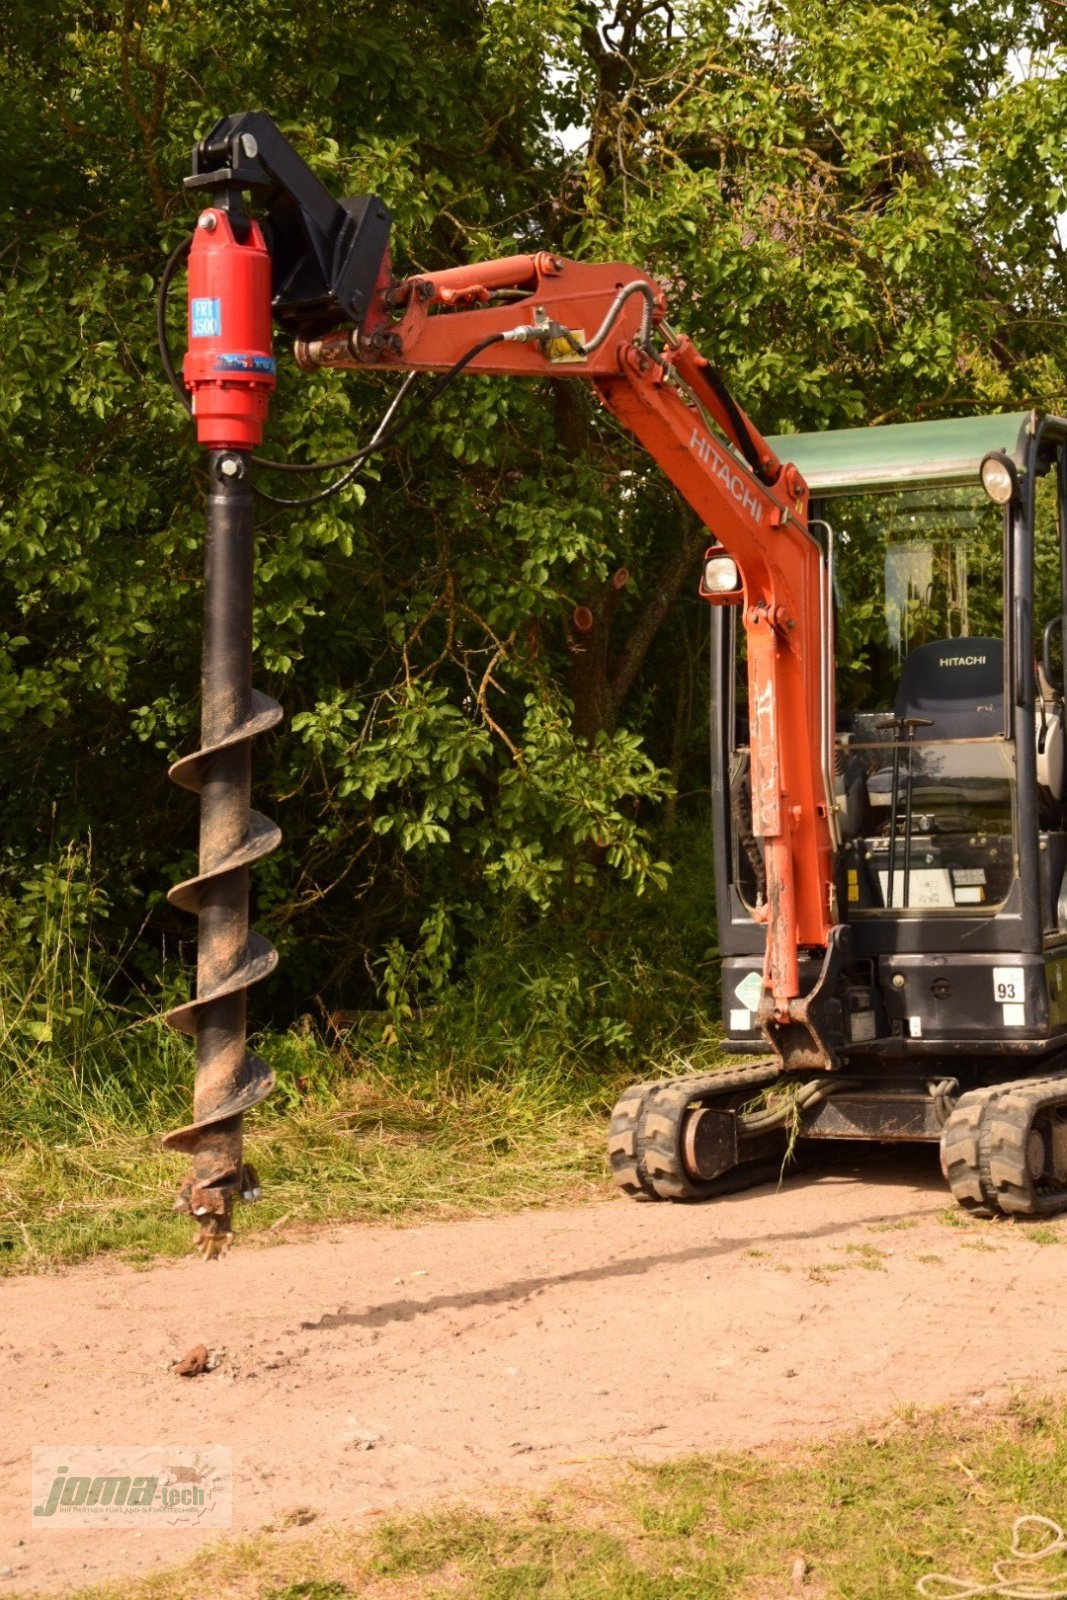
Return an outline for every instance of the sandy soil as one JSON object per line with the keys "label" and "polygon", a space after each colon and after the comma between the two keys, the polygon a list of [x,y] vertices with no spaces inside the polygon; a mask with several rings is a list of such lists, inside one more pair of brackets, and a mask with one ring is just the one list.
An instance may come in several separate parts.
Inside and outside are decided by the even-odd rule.
{"label": "sandy soil", "polygon": [[[458,1493],[482,1497],[612,1461],[816,1436],[888,1413],[899,1403],[990,1402],[1019,1384],[1064,1387],[1067,1341],[1059,1282],[1065,1244],[1040,1244],[1025,1226],[950,1227],[934,1152],[839,1154],[834,1172],[690,1208],[624,1202],[403,1229],[353,1225],[272,1249],[240,1248],[215,1267],[190,1259],[139,1271],[108,1264],[0,1284],[0,1594],[57,1589],[189,1559],[206,1536],[190,1530],[55,1532],[31,1524],[29,1462],[33,1444],[229,1444],[234,1450],[234,1528],[351,1521]],[[217,1369],[192,1380],[177,1377],[172,1364],[199,1342],[224,1353]]]}

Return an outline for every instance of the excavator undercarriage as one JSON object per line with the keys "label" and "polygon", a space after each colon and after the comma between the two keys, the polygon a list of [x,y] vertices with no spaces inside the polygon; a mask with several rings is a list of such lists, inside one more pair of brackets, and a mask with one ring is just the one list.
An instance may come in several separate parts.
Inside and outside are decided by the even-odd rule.
{"label": "excavator undercarriage", "polygon": [[820,1140],[940,1142],[941,1168],[956,1201],[973,1216],[1047,1217],[1067,1209],[1067,1064],[1050,1076],[1009,1080],[961,1092],[955,1078],[930,1078],[920,1082],[886,1083],[835,1073],[814,1080],[783,1071],[778,1057],[702,1075],[648,1081],[627,1087],[614,1107],[607,1148],[615,1182],[626,1195],[646,1200],[702,1201],[774,1181],[811,1162]]}

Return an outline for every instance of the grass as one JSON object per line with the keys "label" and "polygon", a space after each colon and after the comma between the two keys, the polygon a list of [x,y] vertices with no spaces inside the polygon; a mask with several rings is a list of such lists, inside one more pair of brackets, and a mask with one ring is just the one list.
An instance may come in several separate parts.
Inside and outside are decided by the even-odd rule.
{"label": "grass", "polygon": [[[623,1084],[654,1073],[704,1071],[722,1062],[717,1029],[700,1010],[702,976],[670,962],[662,943],[591,941],[579,926],[495,930],[467,961],[462,980],[422,993],[403,991],[394,1009],[362,1013],[349,1033],[325,1039],[307,1019],[292,1031],[253,1041],[277,1071],[278,1089],[247,1121],[247,1154],[262,1178],[265,1200],[239,1212],[238,1231],[250,1240],[279,1240],[304,1225],[361,1219],[408,1221],[478,1214],[600,1197],[612,1192],[603,1155],[607,1113]],[[51,1268],[110,1252],[136,1262],[188,1251],[193,1229],[169,1208],[188,1161],[160,1149],[160,1134],[187,1121],[193,1070],[192,1049],[154,1014],[155,989],[140,1000],[121,959],[95,936],[102,912],[88,862],[73,851],[61,855],[19,906],[0,898],[0,1274]],[[871,1245],[856,1249],[847,1264],[879,1271],[882,1254]],[[1032,1229],[1034,1243],[1055,1244],[1067,1237],[1055,1223]],[[942,1214],[946,1225],[974,1230],[978,1225],[955,1208]]]}
{"label": "grass", "polygon": [[[326,1080],[292,1103],[266,1107],[249,1120],[246,1151],[263,1181],[264,1200],[238,1213],[241,1236],[275,1239],[305,1224],[367,1219],[408,1221],[459,1216],[604,1196],[610,1190],[603,1153],[604,1115],[611,1086],[593,1079],[540,1080],[520,1073],[503,1082],[437,1082],[405,1088],[344,1051],[329,1053],[315,1040],[286,1038],[259,1044],[268,1057],[313,1065]],[[158,1095],[142,1106],[131,1128],[110,1106],[88,1093],[65,1139],[56,1141],[24,1123],[0,1138],[0,1273],[48,1268],[110,1251],[135,1261],[182,1253],[190,1248],[190,1219],[170,1213],[169,1201],[188,1162],[160,1149],[160,1132],[184,1119],[176,1095]]]}
{"label": "grass", "polygon": [[1044,1246],[1064,1243],[1067,1237],[1061,1221],[1032,1226],[1028,1230],[1027,1237],[1033,1243]]}
{"label": "grass", "polygon": [[[913,1593],[917,1579],[933,1572],[988,1581],[992,1563],[1008,1554],[1014,1517],[1037,1513],[1062,1521],[1067,1513],[1067,1401],[1027,1399],[992,1414],[903,1410],[884,1426],[783,1453],[714,1454],[664,1464],[616,1469],[495,1508],[441,1510],[350,1529],[318,1528],[309,1534],[277,1531],[213,1547],[184,1569],[142,1580],[79,1590],[72,1600],[260,1600],[544,1600],[787,1600],[799,1591],[813,1600],[896,1600]],[[1061,1555],[1029,1569],[1028,1582],[1067,1583],[1067,1560]]]}
{"label": "grass", "polygon": [[[327,1043],[309,1025],[253,1043],[277,1070],[278,1090],[247,1122],[246,1152],[264,1180],[264,1202],[240,1210],[240,1233],[266,1239],[303,1224],[365,1217],[406,1219],[453,1216],[606,1193],[602,1125],[614,1079],[585,1071],[560,1051],[552,1071],[521,1059],[509,1071],[480,1069],[476,1036],[462,1062],[442,1049],[413,1051],[380,1019],[370,1027],[372,1050],[356,1034]],[[190,1249],[190,1219],[171,1213],[171,1199],[189,1160],[161,1150],[161,1133],[186,1122],[194,1070],[191,1047],[154,1016],[116,1005],[90,956],[91,936],[77,922],[80,902],[72,870],[42,914],[33,941],[0,914],[0,947],[10,954],[0,974],[0,1273],[50,1268],[110,1251],[136,1261]]]}
{"label": "grass", "polygon": [[844,1252],[859,1258],[856,1264],[867,1270],[885,1271],[883,1263],[887,1253],[868,1243],[851,1243],[844,1246]]}
{"label": "grass", "polygon": [[[710,999],[707,975],[687,968],[674,945],[648,944],[629,898],[619,937],[591,938],[579,924],[495,925],[467,958],[460,981],[425,980],[418,951],[390,984],[390,1007],[358,1014],[350,1031],[325,1037],[308,1019],[289,1032],[252,1041],[277,1072],[277,1091],[246,1120],[246,1151],[263,1181],[264,1201],[239,1213],[240,1234],[266,1240],[305,1224],[367,1218],[406,1221],[572,1201],[610,1193],[603,1144],[607,1115],[619,1089],[697,1040],[693,1071],[718,1061],[717,1034],[701,1008]],[[189,1249],[192,1225],[168,1208],[189,1161],[160,1150],[161,1133],[189,1121],[193,1050],[158,1017],[159,987],[130,974],[139,952],[115,953],[86,852],[61,851],[17,902],[0,898],[0,1273],[48,1268],[110,1251],[136,1261]],[[177,975],[175,999],[186,997],[189,974]]]}

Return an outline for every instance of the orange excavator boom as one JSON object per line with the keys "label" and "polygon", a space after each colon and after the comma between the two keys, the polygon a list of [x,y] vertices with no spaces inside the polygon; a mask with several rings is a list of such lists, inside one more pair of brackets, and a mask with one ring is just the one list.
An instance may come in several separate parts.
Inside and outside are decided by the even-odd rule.
{"label": "orange excavator boom", "polygon": [[[808,488],[795,468],[781,462],[730,394],[714,366],[667,324],[664,294],[648,275],[631,266],[577,263],[539,252],[392,281],[386,261],[362,324],[296,341],[295,356],[303,368],[451,371],[461,363],[468,373],[587,381],[607,408],[638,440],[707,527],[717,549],[737,563],[738,589],[725,597],[739,606],[747,640],[754,833],[763,844],[768,898],[756,915],[768,926],[763,1019],[780,1046],[784,1029],[807,1026],[806,999],[800,992],[798,953],[828,950],[834,943],[832,740],[832,609],[827,552],[808,522]],[[809,1048],[803,1064],[830,1065]]]}

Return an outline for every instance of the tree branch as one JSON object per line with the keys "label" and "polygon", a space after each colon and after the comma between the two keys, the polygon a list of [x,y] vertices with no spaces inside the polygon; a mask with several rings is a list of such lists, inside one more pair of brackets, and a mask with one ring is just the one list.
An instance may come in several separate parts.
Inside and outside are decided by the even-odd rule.
{"label": "tree branch", "polygon": [[623,647],[615,661],[610,683],[612,699],[617,712],[631,688],[651,645],[663,622],[686,582],[691,579],[710,535],[698,519],[685,508],[682,512],[683,533],[679,545],[666,562],[654,584],[651,597],[638,616]]}

